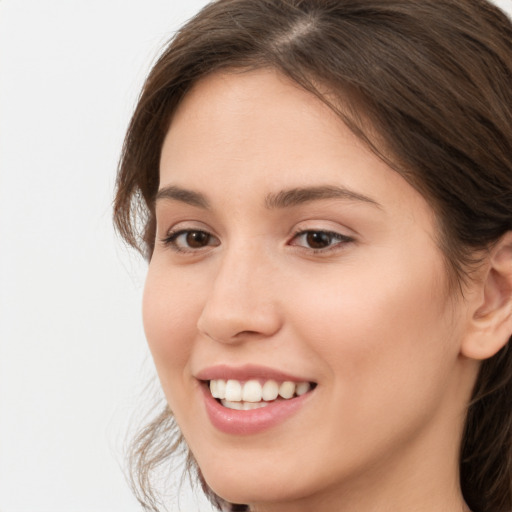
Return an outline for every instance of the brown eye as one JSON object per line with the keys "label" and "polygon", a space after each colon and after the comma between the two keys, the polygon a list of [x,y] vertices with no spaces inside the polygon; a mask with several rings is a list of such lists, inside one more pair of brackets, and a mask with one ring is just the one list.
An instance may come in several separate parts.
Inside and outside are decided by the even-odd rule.
{"label": "brown eye", "polygon": [[322,249],[328,247],[332,243],[333,237],[331,233],[320,231],[311,231],[306,233],[305,241],[310,248],[317,249]]}
{"label": "brown eye", "polygon": [[206,231],[194,229],[183,229],[169,234],[163,241],[164,245],[169,247],[177,252],[193,252],[212,246],[218,246],[220,243],[216,237]]}
{"label": "brown eye", "polygon": [[317,230],[306,230],[297,233],[291,242],[290,245],[298,246],[316,253],[327,253],[329,250],[340,249],[347,244],[354,241],[354,238],[338,233],[329,231]]}
{"label": "brown eye", "polygon": [[191,248],[200,248],[209,245],[211,235],[203,231],[189,231],[186,235],[186,245]]}

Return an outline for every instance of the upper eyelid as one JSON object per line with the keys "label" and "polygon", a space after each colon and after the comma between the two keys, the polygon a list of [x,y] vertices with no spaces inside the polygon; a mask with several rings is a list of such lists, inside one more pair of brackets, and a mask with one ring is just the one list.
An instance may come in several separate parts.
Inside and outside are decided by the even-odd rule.
{"label": "upper eyelid", "polygon": [[330,235],[335,239],[337,239],[342,242],[347,242],[356,241],[354,236],[341,233],[332,230],[320,229],[303,229],[296,232],[295,233],[290,240],[290,241],[310,233],[322,233]]}
{"label": "upper eyelid", "polygon": [[317,232],[328,233],[339,236],[344,237],[351,237],[355,236],[351,234],[346,234],[342,232],[344,230],[334,228],[324,227],[300,227],[293,231],[292,235],[295,235],[304,233]]}
{"label": "upper eyelid", "polygon": [[180,231],[203,231],[216,236],[214,230],[204,222],[199,220],[181,220],[173,222],[165,222],[157,220],[157,232],[163,232],[165,236],[170,233],[174,233]]}
{"label": "upper eyelid", "polygon": [[[344,245],[355,242],[355,237],[343,234],[332,230],[322,229],[316,229],[302,229],[295,231],[291,237],[287,241],[286,245],[295,246],[310,253],[322,254],[326,255],[336,251],[341,250]],[[215,247],[221,244],[220,240],[217,236],[206,230],[191,227],[187,228],[169,229],[161,239],[163,245],[170,248],[177,253],[187,254],[199,254],[208,248]],[[177,243],[178,237],[194,231],[205,233],[218,242],[217,243],[209,244],[199,248],[189,247],[182,247]],[[315,232],[318,233],[325,233],[330,235],[334,238],[328,246],[320,248],[307,247],[299,244],[292,244],[291,242],[302,236]]]}
{"label": "upper eyelid", "polygon": [[320,219],[313,219],[297,223],[294,227],[291,235],[296,235],[305,232],[323,232],[336,234],[343,237],[350,238],[360,237],[360,233],[356,230],[344,224]]}
{"label": "upper eyelid", "polygon": [[201,228],[193,227],[185,227],[183,228],[179,228],[177,229],[171,228],[164,233],[164,238],[177,237],[190,232],[200,232],[205,233],[214,238],[218,238],[218,236],[214,234],[211,230]]}
{"label": "upper eyelid", "polygon": [[[302,233],[313,232],[319,232],[330,233],[345,239],[352,239],[359,238],[360,234],[355,230],[343,224],[326,219],[317,218],[315,219],[307,219],[296,222],[288,234],[288,241]],[[157,222],[157,227],[156,231],[158,235],[162,240],[171,236],[179,232],[196,231],[202,231],[220,240],[221,236],[219,232],[203,221],[198,219],[184,219],[173,222]]]}
{"label": "upper eyelid", "polygon": [[[162,236],[168,236],[179,232],[196,231],[202,231],[219,238],[219,234],[213,229],[200,221],[180,221],[165,229]],[[352,229],[346,228],[319,227],[317,226],[301,226],[299,227],[295,227],[290,231],[289,236],[294,237],[301,233],[314,232],[320,232],[329,233],[346,238],[353,238],[359,234]],[[157,223],[157,233],[162,231],[159,227],[159,223]],[[195,225],[187,225],[192,222]],[[349,233],[345,233],[342,231],[349,231]],[[185,224],[182,226],[179,224]]]}

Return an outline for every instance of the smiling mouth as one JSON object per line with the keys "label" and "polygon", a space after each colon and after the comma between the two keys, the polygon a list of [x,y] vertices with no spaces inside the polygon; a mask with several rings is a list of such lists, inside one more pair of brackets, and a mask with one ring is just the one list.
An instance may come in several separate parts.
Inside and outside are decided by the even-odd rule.
{"label": "smiling mouth", "polygon": [[240,410],[251,410],[265,407],[277,401],[286,401],[303,395],[311,391],[316,387],[316,383],[312,382],[299,382],[287,381],[279,382],[271,379],[262,381],[254,379],[246,381],[217,379],[213,380],[205,381],[213,398],[223,406],[229,409]]}

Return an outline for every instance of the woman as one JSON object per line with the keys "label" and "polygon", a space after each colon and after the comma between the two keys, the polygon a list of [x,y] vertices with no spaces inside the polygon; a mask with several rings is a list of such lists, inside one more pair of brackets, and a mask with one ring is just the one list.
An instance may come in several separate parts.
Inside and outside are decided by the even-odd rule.
{"label": "woman", "polygon": [[119,170],[114,220],[122,236],[149,259],[143,314],[146,334],[168,406],[138,438],[134,458],[142,500],[151,511],[159,508],[149,480],[154,469],[184,446],[210,500],[224,510],[279,511],[443,511],[504,512],[512,509],[512,358],[508,343],[512,329],[512,28],[503,12],[481,0],[221,0],[208,5],[178,33],[150,73],[130,125]]}

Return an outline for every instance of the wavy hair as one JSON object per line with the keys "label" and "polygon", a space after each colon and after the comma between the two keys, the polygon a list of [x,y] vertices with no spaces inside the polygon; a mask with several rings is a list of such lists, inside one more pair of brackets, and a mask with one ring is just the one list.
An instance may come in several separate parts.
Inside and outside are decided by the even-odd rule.
{"label": "wavy hair", "polygon": [[[197,81],[218,70],[241,71],[262,68],[274,68],[327,103],[359,138],[417,189],[433,206],[439,225],[439,242],[446,258],[448,273],[459,286],[469,277],[475,251],[488,248],[512,227],[512,24],[504,13],[484,0],[220,0],[208,4],[175,35],[149,74],[128,129],[119,166],[114,211],[115,226],[126,242],[150,259],[154,247],[155,231],[154,199],[159,185],[159,159],[163,141],[177,106]],[[483,362],[468,409],[460,453],[460,479],[464,498],[474,512],[503,512],[512,510],[512,351],[509,344],[495,356]],[[140,500],[147,510],[158,511],[159,501],[151,482],[152,474],[177,451],[186,448],[168,407],[139,434],[132,447],[133,481]],[[221,510],[249,510],[246,506],[225,503],[207,487],[190,453],[187,465],[197,475],[211,501]]]}

